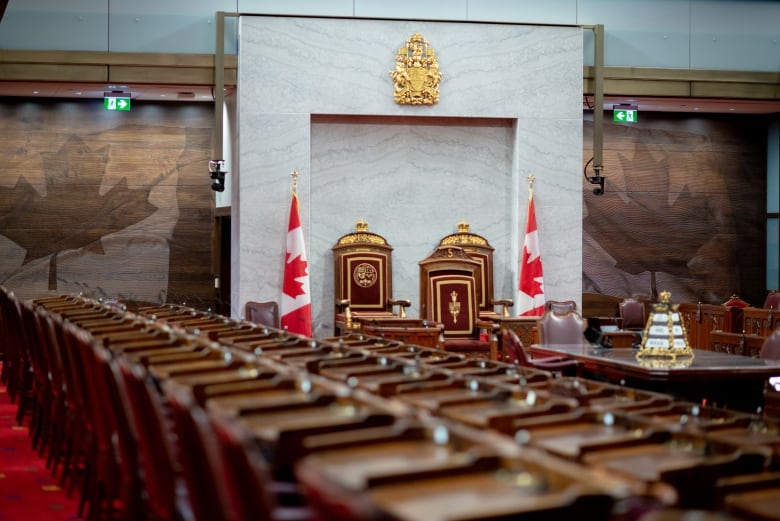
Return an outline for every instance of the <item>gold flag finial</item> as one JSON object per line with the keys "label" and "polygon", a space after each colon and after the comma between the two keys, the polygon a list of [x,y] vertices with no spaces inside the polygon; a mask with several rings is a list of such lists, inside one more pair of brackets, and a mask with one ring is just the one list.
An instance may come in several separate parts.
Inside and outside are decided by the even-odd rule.
{"label": "gold flag finial", "polygon": [[290,174],[292,178],[293,182],[292,186],[292,190],[295,194],[297,191],[297,187],[299,174],[297,170],[293,170]]}

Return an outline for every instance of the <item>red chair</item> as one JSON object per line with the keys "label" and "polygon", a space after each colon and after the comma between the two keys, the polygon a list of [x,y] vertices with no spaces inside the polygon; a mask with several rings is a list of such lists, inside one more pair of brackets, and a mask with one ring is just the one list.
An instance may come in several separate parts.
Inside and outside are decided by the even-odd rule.
{"label": "red chair", "polygon": [[525,367],[547,371],[559,376],[578,376],[578,365],[577,361],[563,357],[553,357],[533,358],[525,349],[519,336],[512,329],[504,329],[502,332],[502,344],[504,351],[504,361]]}
{"label": "red chair", "polygon": [[766,339],[763,344],[758,358],[774,360],[780,360],[780,329],[775,329]]}
{"label": "red chair", "polygon": [[624,298],[619,304],[619,314],[622,321],[622,329],[630,331],[636,331],[643,332],[647,322],[647,316],[644,303],[637,299],[633,298]]}
{"label": "red chair", "polygon": [[[405,308],[410,306],[411,301],[403,299],[392,299],[392,248],[382,236],[368,231],[368,224],[361,220],[356,225],[356,231],[340,237],[332,249],[334,257],[334,299],[335,313],[334,318],[335,334],[340,335],[359,329],[361,319],[389,319],[406,317]],[[393,312],[397,305],[399,313]]]}
{"label": "red chair", "polygon": [[780,291],[771,290],[773,291],[769,291],[764,302],[763,307],[765,309],[771,309],[775,310],[780,309]]}
{"label": "red chair", "polygon": [[438,246],[430,256],[420,262],[420,314],[425,319],[443,325],[444,347],[445,351],[464,353],[468,356],[496,360],[498,348],[496,332],[499,325],[491,321],[480,319],[480,314],[478,298],[480,294],[479,283],[480,263],[472,258],[459,246]]}
{"label": "red chair", "polygon": [[218,444],[219,458],[216,477],[223,481],[226,492],[227,508],[237,521],[255,520],[260,521],[302,521],[317,520],[313,512],[307,505],[303,491],[294,483],[275,480],[260,447],[251,437],[247,430],[235,424],[233,420],[216,415],[209,415],[209,420]]}
{"label": "red chair", "polygon": [[[494,299],[493,254],[494,250],[485,237],[470,231],[470,224],[461,221],[458,225],[458,232],[444,237],[439,241],[439,246],[459,246],[472,258],[480,263],[480,269],[478,274],[480,293],[478,297],[481,318],[495,320],[510,316],[509,309],[514,303],[513,299],[509,298]],[[498,306],[500,312],[495,311]]]}
{"label": "red chair", "polygon": [[170,408],[175,436],[174,448],[176,460],[180,463],[182,480],[188,492],[194,521],[224,521],[236,519],[228,501],[228,491],[224,475],[220,473],[219,442],[206,413],[196,402],[190,389],[185,386],[176,384],[173,380],[166,380],[163,384],[165,398]]}
{"label": "red chair", "polygon": [[146,370],[142,365],[121,357],[117,361],[121,382],[126,391],[131,414],[133,433],[138,442],[139,459],[145,492],[145,506],[147,518],[163,521],[178,521],[192,518],[192,509],[182,478],[180,463],[176,457],[173,438],[175,434],[171,425],[167,407],[158,389],[154,387]]}

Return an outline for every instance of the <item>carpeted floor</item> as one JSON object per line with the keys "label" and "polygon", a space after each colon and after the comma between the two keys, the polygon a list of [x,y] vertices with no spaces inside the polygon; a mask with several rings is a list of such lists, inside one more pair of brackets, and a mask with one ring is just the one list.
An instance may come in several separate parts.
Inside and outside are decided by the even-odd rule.
{"label": "carpeted floor", "polygon": [[46,467],[45,462],[31,447],[31,440],[28,434],[29,422],[19,426],[16,421],[16,404],[12,403],[5,387],[0,385],[0,521],[49,521],[78,520],[78,499],[75,493],[73,498],[68,498],[66,492],[58,486],[58,482]]}

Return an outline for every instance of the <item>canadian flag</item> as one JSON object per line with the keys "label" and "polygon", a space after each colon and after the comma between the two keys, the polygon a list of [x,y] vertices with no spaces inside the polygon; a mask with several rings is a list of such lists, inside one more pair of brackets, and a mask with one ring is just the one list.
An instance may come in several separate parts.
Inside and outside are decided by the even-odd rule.
{"label": "canadian flag", "polygon": [[284,269],[281,303],[281,325],[286,331],[312,337],[311,300],[309,286],[309,276],[307,272],[308,265],[306,255],[303,231],[300,223],[299,208],[297,193],[293,191],[290,211],[286,245],[286,255]]}
{"label": "canadian flag", "polygon": [[542,264],[538,239],[538,233],[532,188],[529,194],[528,210],[525,236],[520,267],[518,300],[518,316],[543,316],[545,302]]}

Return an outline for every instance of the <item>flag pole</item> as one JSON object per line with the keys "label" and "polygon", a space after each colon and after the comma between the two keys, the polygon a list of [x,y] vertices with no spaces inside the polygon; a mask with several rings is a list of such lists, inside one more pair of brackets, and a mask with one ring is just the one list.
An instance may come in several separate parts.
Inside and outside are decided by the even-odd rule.
{"label": "flag pole", "polygon": [[290,173],[292,180],[292,187],[290,213],[288,224],[280,310],[282,328],[290,332],[308,337],[312,336],[311,298],[308,268],[303,230],[301,226],[297,193],[297,186],[299,175],[298,170],[294,170]]}
{"label": "flag pole", "polygon": [[297,195],[297,187],[299,174],[297,170],[292,170],[294,171],[291,171],[290,175],[292,179],[292,193]]}
{"label": "flag pole", "polygon": [[535,179],[534,174],[528,174],[529,193],[526,226],[526,230],[524,238],[520,264],[518,288],[517,310],[519,316],[542,316],[544,309],[544,298],[543,271],[538,240],[538,231],[535,213],[535,207],[533,195],[533,187]]}

